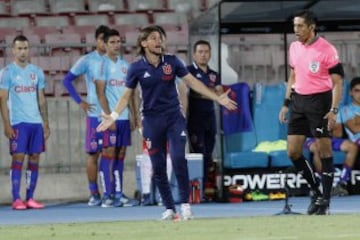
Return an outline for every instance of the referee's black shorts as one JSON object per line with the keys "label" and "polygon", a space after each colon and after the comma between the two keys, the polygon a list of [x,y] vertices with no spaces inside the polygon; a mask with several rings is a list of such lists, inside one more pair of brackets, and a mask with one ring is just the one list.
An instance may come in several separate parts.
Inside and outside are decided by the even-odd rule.
{"label": "referee's black shorts", "polygon": [[332,102],[332,91],[328,91],[322,93],[307,95],[301,95],[293,92],[291,99],[290,113],[288,129],[288,135],[301,135],[310,136],[318,138],[323,137],[331,137],[331,134],[328,130],[328,120],[323,118],[330,110]]}

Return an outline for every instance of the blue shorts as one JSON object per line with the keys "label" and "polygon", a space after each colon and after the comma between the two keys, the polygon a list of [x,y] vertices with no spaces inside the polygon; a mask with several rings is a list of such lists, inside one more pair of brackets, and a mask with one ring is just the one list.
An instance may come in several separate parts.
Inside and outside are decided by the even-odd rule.
{"label": "blue shorts", "polygon": [[[331,139],[332,141],[332,149],[335,151],[341,151],[341,147],[342,143],[347,139],[337,138],[333,138]],[[305,149],[309,149],[311,144],[313,144],[315,142],[315,138],[308,138],[305,140],[304,147]]]}
{"label": "blue shorts", "polygon": [[103,146],[104,148],[111,147],[120,147],[127,146],[131,145],[131,136],[130,121],[128,120],[116,120],[115,122],[116,126],[116,130],[114,131],[106,130],[104,133],[104,141]]}
{"label": "blue shorts", "polygon": [[9,139],[10,155],[14,154],[21,153],[29,155],[32,154],[39,154],[45,151],[45,145],[43,127],[41,123],[21,123],[11,126],[14,130],[15,134],[15,138],[10,140]]}
{"label": "blue shorts", "polygon": [[91,154],[92,153],[101,152],[103,143],[103,132],[97,132],[96,129],[100,122],[98,118],[99,117],[91,117],[87,116],[86,121],[86,129],[85,144],[86,152]]}

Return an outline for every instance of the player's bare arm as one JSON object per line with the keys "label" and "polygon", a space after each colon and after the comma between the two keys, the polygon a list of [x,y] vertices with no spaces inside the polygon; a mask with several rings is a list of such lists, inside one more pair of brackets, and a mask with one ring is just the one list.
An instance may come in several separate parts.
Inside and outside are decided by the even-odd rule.
{"label": "player's bare arm", "polygon": [[330,111],[326,114],[325,118],[329,119],[328,120],[328,127],[331,131],[333,129],[336,122],[336,112],[335,114],[333,110],[334,108],[338,109],[340,103],[343,85],[343,77],[338,74],[332,74],[330,75],[333,83],[332,98],[332,106]]}
{"label": "player's bare arm", "polygon": [[286,123],[287,121],[286,116],[288,112],[290,101],[291,94],[292,88],[295,82],[295,73],[293,69],[291,69],[287,84],[286,91],[285,95],[284,104],[281,109],[279,113],[279,121],[282,123]]}
{"label": "player's bare arm", "polygon": [[179,81],[177,84],[179,95],[179,100],[182,108],[181,110],[184,117],[188,116],[187,115],[188,101],[188,89],[186,85],[183,81]]}
{"label": "player's bare arm", "polygon": [[354,118],[350,119],[349,120],[345,122],[345,127],[349,129],[353,134],[359,133],[360,131],[360,116],[355,116]]}
{"label": "player's bare arm", "polygon": [[189,73],[183,77],[187,85],[195,91],[201,94],[206,96],[211,99],[218,102],[219,104],[224,106],[225,107],[229,110],[233,110],[237,108],[237,106],[236,102],[227,97],[228,93],[229,95],[230,89],[221,95],[219,96],[214,92],[210,90],[200,81],[196,79],[193,75]]}
{"label": "player's bare arm", "polygon": [[[110,114],[111,112],[107,99],[105,95],[105,93],[106,81],[98,80],[96,80],[95,83],[96,87],[96,91],[99,101],[101,107],[103,112],[106,114]],[[109,128],[112,130],[115,130],[115,124],[111,124],[113,125]]]}
{"label": "player's bare arm", "polygon": [[136,127],[141,131],[142,126],[141,117],[141,113],[140,109],[141,103],[142,99],[141,101],[140,93],[138,89],[139,88],[135,88],[133,94],[134,105],[135,109],[136,119]]}
{"label": "player's bare arm", "polygon": [[[129,106],[129,110],[130,116],[129,116],[131,131],[135,130],[136,129],[138,124],[138,120],[139,110],[138,111],[139,106],[137,101],[136,96],[132,96],[130,97]],[[135,91],[131,94],[134,95],[138,93]]]}
{"label": "player's bare arm", "polygon": [[4,134],[7,138],[11,139],[15,137],[15,134],[13,129],[10,123],[9,113],[8,104],[7,106],[8,95],[8,91],[3,89],[0,89],[1,101],[1,114],[3,122],[4,130]]}
{"label": "player's bare arm", "polygon": [[46,138],[47,140],[50,135],[50,132],[48,114],[48,110],[47,101],[45,95],[44,89],[40,89],[38,92],[38,96],[39,106],[40,113],[43,121],[44,135],[45,140]]}
{"label": "player's bare arm", "polygon": [[222,85],[217,85],[215,88],[215,93],[219,96],[224,93],[224,89]]}

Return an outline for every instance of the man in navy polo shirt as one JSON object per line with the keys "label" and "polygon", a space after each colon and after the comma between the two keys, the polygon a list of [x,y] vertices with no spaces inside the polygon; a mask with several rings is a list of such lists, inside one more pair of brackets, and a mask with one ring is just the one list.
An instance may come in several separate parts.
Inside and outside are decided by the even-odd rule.
{"label": "man in navy polo shirt", "polygon": [[[194,153],[202,153],[204,161],[204,188],[214,188],[215,181],[210,176],[213,165],[212,153],[215,145],[216,127],[216,118],[213,100],[191,89],[189,92],[187,127],[190,143],[190,151]],[[193,47],[193,63],[187,67],[190,73],[198,79],[212,91],[218,95],[222,94],[223,90],[218,73],[213,70],[208,66],[211,56],[211,46],[209,42],[204,40],[198,40]]]}
{"label": "man in navy polo shirt", "polygon": [[169,142],[171,157],[174,171],[178,182],[181,205],[181,213],[184,220],[188,220],[193,218],[189,201],[189,179],[188,175],[187,162],[185,158],[186,128],[185,119],[181,112],[175,81],[176,77],[182,78],[188,86],[231,110],[236,108],[236,103],[231,100],[227,97],[228,92],[218,96],[207,88],[206,86],[189,73],[185,65],[176,56],[172,55],[163,54],[163,42],[162,33],[158,27],[154,26],[150,26],[142,29],[138,38],[137,46],[138,54],[142,56],[139,60],[130,65],[126,79],[126,89],[121,97],[111,115],[104,115],[102,123],[97,128],[98,131],[104,131],[116,120],[119,115],[128,104],[138,83],[140,84],[143,102],[142,115],[143,136],[145,140],[151,160],[152,164],[155,183],[159,189],[160,194],[166,209],[162,216],[162,220],[178,220],[179,216],[176,211],[167,176],[166,169],[166,156],[167,142]]}

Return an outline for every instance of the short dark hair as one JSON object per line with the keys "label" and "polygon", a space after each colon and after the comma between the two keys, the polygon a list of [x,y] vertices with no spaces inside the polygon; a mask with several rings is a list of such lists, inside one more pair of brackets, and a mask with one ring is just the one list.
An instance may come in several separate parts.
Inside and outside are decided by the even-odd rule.
{"label": "short dark hair", "polygon": [[300,17],[304,19],[306,24],[308,25],[312,25],[312,24],[316,25],[317,21],[317,17],[315,13],[312,11],[308,9],[303,9],[296,12],[295,13],[293,17]]}
{"label": "short dark hair", "polygon": [[110,37],[115,36],[119,36],[120,38],[120,33],[115,29],[110,29],[104,33],[104,35],[103,39],[105,43],[107,43]]}
{"label": "short dark hair", "polygon": [[198,40],[193,46],[193,52],[196,52],[197,46],[200,45],[207,45],[211,51],[211,46],[209,42],[205,40]]}
{"label": "short dark hair", "polygon": [[22,35],[18,35],[13,39],[12,46],[14,46],[15,42],[18,41],[24,42],[27,41],[28,43],[28,38],[27,40],[26,36]]}
{"label": "short dark hair", "polygon": [[350,90],[352,90],[355,86],[360,84],[360,77],[355,77],[351,80],[350,85]]}
{"label": "short dark hair", "polygon": [[104,35],[110,28],[104,25],[100,25],[95,31],[95,38],[96,40],[99,36],[99,35],[103,34]]}

